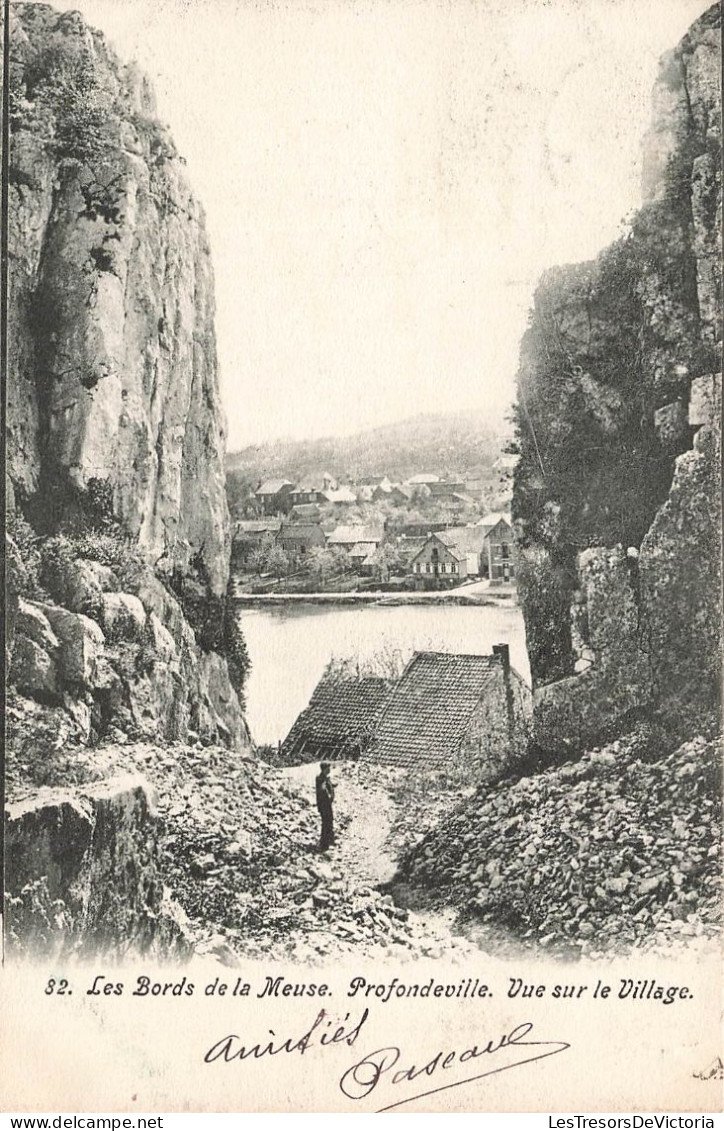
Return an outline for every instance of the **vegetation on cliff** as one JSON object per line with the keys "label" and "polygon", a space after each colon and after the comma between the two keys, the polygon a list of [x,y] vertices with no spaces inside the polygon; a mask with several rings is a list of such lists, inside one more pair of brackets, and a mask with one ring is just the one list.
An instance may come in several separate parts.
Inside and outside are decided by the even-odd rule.
{"label": "vegetation on cliff", "polygon": [[[667,572],[683,581],[690,623],[697,622],[700,606],[716,624],[717,570],[721,532],[717,503],[721,480],[715,442],[705,441],[706,428],[718,429],[714,390],[708,417],[691,412],[694,388],[714,381],[721,366],[721,279],[718,249],[721,241],[720,49],[718,5],[711,7],[663,62],[654,98],[655,118],[646,144],[645,201],[620,239],[590,263],[553,269],[542,278],[521,348],[515,446],[521,457],[515,474],[513,505],[521,556],[519,580],[534,682],[538,687],[580,674],[586,696],[604,699],[613,687],[590,687],[592,675],[607,663],[590,645],[590,619],[580,565],[582,552],[617,550],[629,573],[628,592],[638,612],[638,650],[654,674],[636,697],[640,704],[678,694],[673,684],[663,685],[654,673],[673,668],[655,654],[661,636],[651,629],[660,612],[661,577]],[[690,532],[679,526],[663,537],[663,521],[676,467],[680,467],[678,496],[692,510],[694,492],[703,493],[705,513]],[[686,539],[703,540],[710,569],[685,577]],[[717,669],[714,649],[701,654],[696,678],[681,683],[713,685],[702,668]],[[636,682],[623,671],[632,651],[628,642],[621,650],[618,682]],[[655,547],[647,535],[656,519],[660,535]],[[698,455],[682,465],[679,458],[694,448]],[[693,434],[704,424],[696,445]]]}

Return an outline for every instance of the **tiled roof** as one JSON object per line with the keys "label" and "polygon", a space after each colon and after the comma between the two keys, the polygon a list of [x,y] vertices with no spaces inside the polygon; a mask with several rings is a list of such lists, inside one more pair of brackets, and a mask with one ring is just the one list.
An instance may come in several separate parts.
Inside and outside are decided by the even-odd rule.
{"label": "tiled roof", "polygon": [[487,694],[504,681],[503,667],[499,656],[491,656],[421,652],[415,654],[405,670],[378,722],[374,743],[366,755],[370,760],[410,767],[443,763],[457,753],[470,725],[476,707]]}
{"label": "tiled roof", "polygon": [[429,538],[424,540],[422,547],[415,554],[410,560],[412,565],[423,553],[429,543],[437,540],[442,544],[449,555],[455,560],[459,562],[466,560],[466,551],[458,548],[454,541],[447,542],[445,535],[446,531],[438,534],[434,534]]}
{"label": "tiled roof", "polygon": [[329,489],[322,492],[327,501],[331,503],[345,503],[352,504],[356,503],[357,499],[356,495],[347,488],[343,487],[336,489]]}
{"label": "tiled roof", "polygon": [[480,553],[483,548],[486,532],[484,528],[479,526],[472,526],[468,527],[452,527],[441,533],[437,536],[448,546],[454,546],[463,553]]}
{"label": "tiled roof", "polygon": [[498,512],[493,512],[484,516],[476,525],[487,528],[487,530],[491,530],[501,522],[505,522],[508,526],[512,526],[511,515],[506,513]]}
{"label": "tiled roof", "polygon": [[256,492],[257,495],[268,495],[272,496],[277,494],[285,487],[292,487],[290,481],[283,479],[272,479],[266,481],[260,485]]}
{"label": "tiled roof", "polygon": [[389,697],[391,689],[390,681],[377,677],[355,678],[325,675],[316,687],[308,706],[297,718],[282,746],[281,751],[284,760],[290,763],[356,756],[368,745],[381,710]]}
{"label": "tiled roof", "polygon": [[290,522],[283,524],[279,536],[281,540],[299,540],[311,537],[315,539],[321,531],[321,526],[317,523]]}
{"label": "tiled roof", "polygon": [[234,537],[242,537],[246,535],[268,532],[275,533],[280,530],[282,524],[281,519],[268,518],[270,519],[248,520],[243,520],[237,521],[234,525]]}

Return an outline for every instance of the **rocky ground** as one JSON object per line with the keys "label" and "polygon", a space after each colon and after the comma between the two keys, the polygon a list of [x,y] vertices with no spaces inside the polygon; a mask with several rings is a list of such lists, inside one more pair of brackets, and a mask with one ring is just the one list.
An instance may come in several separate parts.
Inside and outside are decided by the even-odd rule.
{"label": "rocky ground", "polygon": [[[385,888],[394,875],[400,854],[460,800],[461,790],[432,775],[410,786],[401,771],[346,763],[334,767],[337,843],[323,855],[318,850],[320,823],[314,800],[316,765],[277,769],[225,748],[175,744],[166,748],[151,744],[118,741],[96,749],[73,745],[72,722],[62,723],[62,712],[18,697],[9,706],[9,728],[15,751],[8,764],[8,797],[14,801],[34,794],[39,786],[78,786],[125,772],[146,779],[155,787],[161,826],[159,866],[171,895],[184,914],[184,927],[197,949],[233,966],[246,956],[308,961],[363,951],[369,955],[451,957],[469,952],[469,944],[449,930],[453,916],[434,912],[422,916],[397,905]],[[34,741],[23,742],[23,733],[33,734]]]}
{"label": "rocky ground", "polygon": [[708,939],[718,932],[721,915],[721,742],[696,738],[681,745],[673,752],[659,757],[642,731],[552,770],[494,789],[479,792],[412,849],[402,866],[398,893],[424,906],[456,908],[465,922],[465,934],[483,946],[510,945],[515,938],[522,948],[542,947],[559,956],[587,955],[594,958],[608,952],[665,950],[673,944]]}
{"label": "rocky ground", "polygon": [[669,949],[673,944],[703,945],[717,932],[720,915],[720,744],[697,737],[663,756],[643,731],[552,770],[476,792],[431,774],[417,780],[391,768],[344,762],[334,766],[337,843],[325,854],[318,853],[319,820],[314,801],[315,765],[279,769],[221,747],[149,744],[119,740],[102,748],[74,747],[71,723],[59,728],[60,711],[17,698],[9,704],[8,796],[11,801],[34,794],[38,786],[72,786],[129,772],[155,786],[161,823],[159,867],[196,950],[233,966],[247,956],[311,962],[352,953],[402,958],[466,956],[473,947],[508,956],[538,947],[560,957]]}

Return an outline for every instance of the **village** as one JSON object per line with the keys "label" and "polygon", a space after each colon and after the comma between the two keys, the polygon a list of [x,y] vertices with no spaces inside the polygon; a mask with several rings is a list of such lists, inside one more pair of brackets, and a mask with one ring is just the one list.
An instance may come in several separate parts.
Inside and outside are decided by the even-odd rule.
{"label": "village", "polygon": [[[499,479],[494,495],[480,482],[422,471],[399,483],[387,475],[366,475],[346,482],[327,472],[295,482],[285,478],[264,479],[250,492],[232,519],[232,565],[236,594],[408,592],[440,591],[482,582],[511,593],[516,575],[513,529],[506,482],[515,465],[516,456],[501,455],[492,466]],[[498,509],[487,510],[491,496]]]}

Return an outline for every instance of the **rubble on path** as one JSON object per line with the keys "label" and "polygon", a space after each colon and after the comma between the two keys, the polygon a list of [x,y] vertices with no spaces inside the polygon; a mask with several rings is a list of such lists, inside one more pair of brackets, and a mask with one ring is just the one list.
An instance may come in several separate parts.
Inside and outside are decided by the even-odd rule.
{"label": "rubble on path", "polygon": [[[445,923],[423,918],[399,906],[369,878],[360,880],[367,861],[349,859],[354,839],[345,833],[353,819],[338,811],[338,841],[330,853],[318,853],[320,823],[310,783],[293,779],[288,773],[221,747],[172,746],[165,750],[144,743],[114,747],[114,758],[142,773],[156,786],[164,833],[160,839],[160,869],[173,897],[185,910],[198,950],[233,966],[243,957],[310,962],[351,953],[398,958],[454,956],[470,953],[470,944],[451,935]],[[361,788],[381,788],[396,771],[382,771],[372,776],[365,773]],[[334,777],[358,777],[358,767],[350,763],[334,767]]]}
{"label": "rubble on path", "polygon": [[546,947],[552,954],[596,956],[635,949],[649,951],[716,934],[720,918],[720,850],[721,744],[698,736],[662,758],[652,754],[645,733],[641,731],[554,769],[491,789],[482,789],[409,852],[397,880],[433,906],[455,907],[469,925],[478,925],[478,941],[504,929],[527,946]]}

